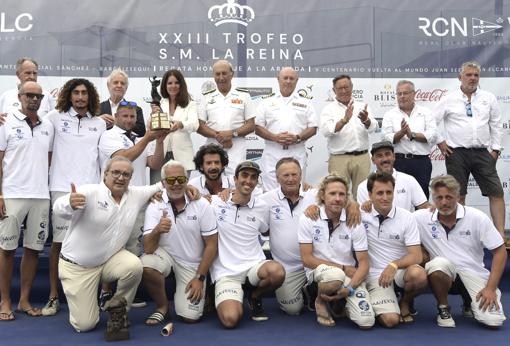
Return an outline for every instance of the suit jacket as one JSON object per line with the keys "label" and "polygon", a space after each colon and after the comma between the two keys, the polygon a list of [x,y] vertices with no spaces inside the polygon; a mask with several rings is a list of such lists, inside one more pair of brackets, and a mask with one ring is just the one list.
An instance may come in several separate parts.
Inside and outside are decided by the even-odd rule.
{"label": "suit jacket", "polygon": [[[132,131],[136,133],[139,137],[143,137],[144,136],[146,131],[144,118],[142,109],[138,106],[136,108],[137,118],[135,126]],[[109,114],[113,115],[109,99],[100,103],[100,114]]]}

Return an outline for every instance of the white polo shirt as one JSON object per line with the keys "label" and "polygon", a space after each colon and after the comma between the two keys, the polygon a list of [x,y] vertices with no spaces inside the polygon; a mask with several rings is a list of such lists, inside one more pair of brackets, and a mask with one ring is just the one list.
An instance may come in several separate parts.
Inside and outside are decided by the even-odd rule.
{"label": "white polo shirt", "polygon": [[151,203],[149,204],[145,213],[144,236],[150,234],[159,223],[164,211],[167,211],[167,216],[172,222],[169,233],[160,234],[159,242],[159,246],[169,253],[178,263],[197,269],[201,261],[204,249],[204,241],[202,237],[210,236],[217,233],[216,220],[212,207],[206,199],[202,198],[195,201],[190,201],[186,198],[185,210],[175,215],[172,206],[166,193],[163,193],[163,202]]}
{"label": "white polo shirt", "polygon": [[[436,120],[429,109],[415,103],[410,115],[402,111],[398,106],[390,110],[384,114],[382,122],[382,130],[385,140],[389,141],[394,144],[395,153],[422,155],[429,155],[431,151],[432,146],[436,144],[437,132]],[[400,131],[402,119],[405,119],[412,132],[423,134],[427,140],[427,143],[420,142],[415,140],[410,140],[407,136],[403,136],[397,143],[394,143],[394,137],[396,132]]]}
{"label": "white polo shirt", "polygon": [[268,231],[268,206],[259,198],[257,198],[252,195],[252,197],[248,204],[243,206],[237,206],[230,198],[227,202],[223,202],[218,196],[212,196],[212,200],[211,204],[215,213],[218,230],[218,255],[211,267],[211,276],[213,282],[224,276],[231,276],[240,274],[266,259],[259,241],[259,234]]}
{"label": "white polo shirt", "polygon": [[[202,196],[207,196],[212,194],[210,192],[205,185],[206,181],[206,178],[204,174],[199,174],[201,175],[196,176],[190,180],[189,180],[188,184],[193,186],[198,189],[198,190]],[[235,189],[235,185],[234,183],[233,176],[222,173],[221,176],[222,185],[222,189]]]}
{"label": "white polo shirt", "polygon": [[50,112],[46,117],[53,125],[55,132],[52,159],[50,170],[50,191],[69,192],[71,182],[78,186],[88,184],[97,184],[100,180],[100,170],[98,145],[100,136],[106,129],[106,124],[104,120],[98,117],[92,117],[89,112],[83,119],[78,119],[76,111],[71,107],[68,112],[60,112],[57,110]]}
{"label": "white polo shirt", "polygon": [[[19,101],[18,94],[19,91],[17,87],[6,91],[0,96],[0,113],[12,112],[21,108],[21,102]],[[41,101],[40,106],[38,110],[39,117],[43,118],[46,114],[55,109],[56,101],[54,97],[47,91],[43,90],[44,97]]]}
{"label": "white polo shirt", "polygon": [[[237,129],[244,125],[246,121],[256,116],[255,108],[253,104],[249,93],[232,88],[225,97],[222,93],[217,90],[217,89],[204,95],[199,108],[199,119],[205,122],[207,126],[216,131],[224,131]],[[229,157],[229,171],[234,172],[235,168],[238,164],[246,159],[246,151],[247,149],[244,137],[237,137],[232,139],[233,143],[232,147],[226,150]],[[206,144],[211,143],[219,143],[213,138],[207,138]]]}
{"label": "white polo shirt", "polygon": [[431,258],[439,256],[449,259],[454,264],[458,271],[464,271],[472,273],[486,280],[488,279],[490,272],[485,268],[483,260],[484,256],[484,249],[493,250],[504,244],[503,239],[487,215],[475,208],[457,204],[456,216],[457,222],[454,228],[448,232],[445,229],[438,219],[438,211],[431,212],[427,209],[418,210],[414,214],[420,233],[421,241],[423,245],[429,253]]}
{"label": "white polo shirt", "polygon": [[147,203],[152,195],[162,189],[161,183],[149,186],[137,187],[129,187],[128,191],[124,194],[119,204],[116,203],[106,185],[102,182],[98,184],[91,184],[78,187],[76,191],[86,196],[86,204],[84,209],[73,210],[70,205],[70,193],[57,199],[53,206],[53,212],[60,217],[72,221],[63,242],[61,253],[67,258],[84,267],[91,268],[104,264],[107,260],[119,251],[124,248],[129,238],[139,212]]}
{"label": "white polo shirt", "polygon": [[[405,173],[393,169],[392,175],[395,180],[395,184],[393,204],[395,206],[409,210],[410,212],[414,212],[415,208],[416,207],[428,201],[422,189],[414,177]],[[359,184],[357,192],[357,202],[361,204],[370,199],[367,188],[367,180],[365,180]]]}
{"label": "white polo shirt", "polygon": [[288,274],[304,268],[300,254],[298,236],[299,223],[300,217],[308,206],[315,204],[315,198],[318,190],[312,189],[304,192],[301,188],[299,192],[299,199],[297,205],[291,210],[289,202],[283,193],[281,187],[265,193],[260,197],[269,207],[270,250],[274,259],[283,265]]}
{"label": "white polo shirt", "polygon": [[358,118],[359,113],[364,109],[366,103],[354,101],[353,115],[348,123],[338,132],[334,132],[337,122],[344,117],[347,107],[336,99],[326,106],[323,110],[320,116],[320,131],[326,137],[328,149],[330,154],[343,154],[347,152],[368,150],[369,146],[369,141],[368,134],[374,132],[379,126],[369,105],[367,108],[370,123],[368,130]]}
{"label": "white polo shirt", "polygon": [[[120,150],[125,150],[131,148],[142,139],[138,137],[134,138],[135,142],[133,143],[129,137],[125,133],[126,131],[115,125],[111,129],[104,132],[102,134],[99,141],[99,151],[101,170],[102,174],[104,173],[104,169],[106,164],[110,159],[114,153]],[[147,162],[147,158],[155,154],[155,141],[151,141],[138,157],[132,162],[133,166],[133,174],[129,185],[138,186],[147,185],[146,172]]]}
{"label": "white polo shirt", "polygon": [[436,107],[433,113],[437,122],[444,121],[444,136],[440,133],[438,136],[438,142],[442,142],[445,137],[448,146],[455,148],[459,147],[468,148],[488,148],[494,150],[502,150],[502,141],[504,132],[500,107],[494,94],[478,88],[471,96],[471,101],[472,117],[467,116],[466,107],[468,103],[468,98],[460,88],[449,93],[447,97],[440,101]]}
{"label": "white polo shirt", "polygon": [[[302,244],[313,244],[313,256],[320,259],[336,263],[340,265],[345,265],[354,266],[356,262],[352,251],[368,251],[367,238],[363,228],[360,224],[353,228],[349,228],[346,223],[346,213],[344,208],[340,217],[340,223],[330,235],[327,216],[323,205],[320,209],[320,214],[319,219],[315,221],[310,219],[304,215],[301,216],[299,222],[298,241]],[[312,275],[313,270],[305,267],[305,271],[308,278]]]}
{"label": "white polo shirt", "polygon": [[1,184],[4,198],[32,198],[49,199],[48,180],[48,152],[52,152],[54,130],[52,124],[46,120],[39,119],[40,123],[31,129],[27,122],[27,117],[17,109],[6,116],[5,123],[0,128],[0,151],[4,152],[3,162],[1,162],[2,174]]}
{"label": "white polo shirt", "polygon": [[370,213],[362,212],[362,226],[366,232],[368,241],[368,251],[370,262],[369,278],[378,278],[390,262],[400,259],[408,253],[407,246],[420,245],[420,238],[417,226],[411,212],[402,208],[393,206],[386,219],[380,224],[378,216],[379,214],[374,208]]}

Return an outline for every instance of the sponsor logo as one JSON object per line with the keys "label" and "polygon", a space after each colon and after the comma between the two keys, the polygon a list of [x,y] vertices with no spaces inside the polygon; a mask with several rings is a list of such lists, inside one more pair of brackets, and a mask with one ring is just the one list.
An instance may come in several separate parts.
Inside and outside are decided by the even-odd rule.
{"label": "sponsor logo", "polygon": [[43,230],[37,233],[39,234],[37,235],[38,239],[42,241],[45,240],[46,234],[47,233]]}
{"label": "sponsor logo", "polygon": [[448,90],[446,89],[441,89],[435,88],[437,89],[428,90],[424,90],[420,89],[416,90],[415,99],[415,101],[430,102],[436,102],[440,101],[442,97],[446,94]]}
{"label": "sponsor logo", "polygon": [[4,12],[0,12],[0,33],[6,33],[25,32],[30,31],[33,27],[33,23],[32,25],[33,18],[32,14],[28,13],[23,13],[16,15],[12,15],[8,13]]}
{"label": "sponsor logo", "polygon": [[366,298],[366,292],[364,291],[357,291],[355,295],[358,298]]}
{"label": "sponsor logo", "polygon": [[[498,102],[505,103],[510,103],[510,95],[498,95],[497,98]],[[508,123],[503,125],[507,125],[506,129],[507,127],[508,129]]]}
{"label": "sponsor logo", "polygon": [[0,236],[0,244],[8,243],[9,242],[13,241],[17,239],[17,236],[15,235],[11,235],[13,236]]}
{"label": "sponsor logo", "polygon": [[373,99],[374,101],[378,102],[380,107],[394,107],[395,105],[396,95],[394,89],[390,83],[384,85],[383,90],[380,90],[378,94],[374,94]]}
{"label": "sponsor logo", "polygon": [[195,215],[188,215],[187,218],[187,220],[191,220],[195,221],[197,220],[197,216]]}
{"label": "sponsor logo", "polygon": [[437,146],[436,146],[429,156],[432,161],[444,161],[445,159],[444,155],[441,152]]}
{"label": "sponsor logo", "polygon": [[219,26],[223,24],[230,23],[238,24],[242,25],[246,27],[249,23],[253,21],[255,17],[255,12],[250,6],[237,4],[235,0],[227,0],[227,2],[223,4],[219,5],[214,5],[209,8],[207,16],[210,21],[214,23],[215,26]]}
{"label": "sponsor logo", "polygon": [[[499,24],[477,18],[471,18],[470,22],[468,17],[455,18],[457,17],[438,17],[434,18],[422,17],[418,17],[418,29],[422,31],[425,36],[430,37],[468,37],[470,32],[473,37],[485,34],[501,28],[503,27]],[[497,21],[502,23],[502,19],[498,18]]]}
{"label": "sponsor logo", "polygon": [[405,195],[406,191],[405,188],[401,188],[403,189],[398,189],[397,188],[396,193],[401,194],[399,193],[404,193]]}
{"label": "sponsor logo", "polygon": [[107,209],[108,207],[108,202],[106,201],[103,202],[99,201],[96,203],[98,204],[98,208],[103,209]]}
{"label": "sponsor logo", "polygon": [[368,302],[364,300],[361,300],[358,304],[359,307],[361,311],[369,311],[370,307],[370,306]]}
{"label": "sponsor logo", "polygon": [[93,132],[97,132],[97,130],[98,132],[97,127],[89,127],[89,129],[88,127],[89,131]]}
{"label": "sponsor logo", "polygon": [[46,224],[44,221],[40,223],[40,228],[45,229],[46,228]]}
{"label": "sponsor logo", "polygon": [[257,218],[248,216],[247,215],[246,220],[250,222],[254,222],[257,220],[255,219]]}

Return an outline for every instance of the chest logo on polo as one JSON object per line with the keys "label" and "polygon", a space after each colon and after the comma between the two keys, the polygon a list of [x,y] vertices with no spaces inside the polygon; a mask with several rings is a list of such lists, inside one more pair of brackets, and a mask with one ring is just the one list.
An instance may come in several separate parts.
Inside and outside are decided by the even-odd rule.
{"label": "chest logo on polo", "polygon": [[438,239],[439,237],[439,232],[436,226],[434,224],[431,228],[431,237],[434,239]]}
{"label": "chest logo on polo", "polygon": [[93,132],[97,132],[98,131],[97,127],[89,127],[89,129],[88,127],[89,131]]}
{"label": "chest logo on polo", "polygon": [[405,188],[401,188],[403,189],[397,189],[396,192],[399,193],[406,193],[406,192]]}
{"label": "chest logo on polo", "polygon": [[102,202],[100,201],[96,202],[98,203],[98,208],[101,209],[106,210],[108,207],[108,202],[106,201]]}
{"label": "chest logo on polo", "polygon": [[197,216],[195,215],[188,215],[187,218],[187,220],[191,220],[195,221],[197,220]]}
{"label": "chest logo on polo", "polygon": [[17,139],[23,139],[24,135],[22,130],[18,128],[17,130],[16,128],[16,135],[15,135]]}
{"label": "chest logo on polo", "polygon": [[250,222],[254,222],[257,220],[255,219],[257,218],[248,216],[247,215],[246,220]]}
{"label": "chest logo on polo", "polygon": [[62,132],[70,132],[69,122],[65,121],[63,123]]}
{"label": "chest logo on polo", "polygon": [[319,227],[315,226],[314,225],[313,234],[313,240],[317,242],[320,242],[322,237],[321,233],[321,229]]}

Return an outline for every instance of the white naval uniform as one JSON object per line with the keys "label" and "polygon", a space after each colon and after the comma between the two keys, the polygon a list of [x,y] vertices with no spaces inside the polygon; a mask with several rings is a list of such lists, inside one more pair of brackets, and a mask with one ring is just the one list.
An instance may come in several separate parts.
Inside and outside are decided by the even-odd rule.
{"label": "white naval uniform", "polygon": [[49,216],[48,164],[48,152],[52,152],[54,131],[52,124],[45,120],[38,119],[39,123],[31,128],[27,122],[28,118],[17,109],[6,116],[5,123],[0,128],[0,151],[5,152],[1,163],[2,173],[1,181],[3,198],[6,210],[6,218],[0,221],[0,248],[7,250],[13,250],[17,248],[20,234],[20,227],[28,213],[27,224],[27,231],[24,235],[24,246],[38,251],[42,250],[48,234]]}
{"label": "white naval uniform", "polygon": [[[244,125],[246,121],[255,117],[255,110],[249,93],[232,88],[225,97],[218,89],[204,94],[199,109],[199,119],[205,122],[207,126],[216,131],[224,131],[237,129]],[[233,144],[231,148],[225,149],[229,157],[229,164],[225,171],[229,174],[233,175],[238,164],[246,159],[247,144],[244,137],[236,137],[232,138]],[[206,143],[219,143],[213,138],[208,138]]]}
{"label": "white naval uniform", "polygon": [[[19,90],[16,88],[5,91],[0,97],[0,113],[12,112],[17,109],[21,108],[21,103],[18,97]],[[56,101],[54,97],[47,91],[43,90],[44,97],[41,101],[38,111],[39,118],[43,118],[46,114],[55,109]]]}
{"label": "white naval uniform", "polygon": [[500,326],[506,318],[501,301],[501,291],[496,289],[497,301],[501,310],[488,309],[484,312],[480,310],[476,297],[479,291],[485,287],[490,274],[489,270],[484,267],[484,249],[493,250],[505,244],[503,239],[487,215],[476,208],[457,204],[456,217],[457,223],[448,233],[438,219],[438,211],[431,212],[427,209],[418,210],[413,215],[416,220],[420,232],[421,242],[430,255],[431,260],[426,264],[425,268],[428,275],[435,271],[441,271],[448,275],[453,281],[458,275],[472,299],[471,307],[474,316],[477,321],[490,326]]}
{"label": "white naval uniform", "polygon": [[[256,125],[266,128],[269,131],[276,134],[283,132],[287,132],[298,135],[305,129],[318,126],[316,113],[311,100],[296,93],[291,94],[289,97],[283,97],[279,92],[276,94],[272,94],[262,100],[257,108]],[[275,166],[279,159],[286,157],[292,157],[298,160],[303,171],[305,170],[307,154],[306,152],[305,141],[291,145],[285,147],[273,141],[265,140],[265,146],[260,163],[263,174],[261,175],[264,191],[269,191],[279,187],[276,178],[276,170]]]}
{"label": "white naval uniform", "polygon": [[[394,168],[392,174],[395,180],[394,196],[393,205],[407,210],[414,213],[415,207],[427,202],[427,199],[423,191],[415,178],[403,172],[399,172]],[[369,195],[367,187],[367,179],[358,186],[357,201],[360,205],[369,200]]]}

